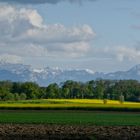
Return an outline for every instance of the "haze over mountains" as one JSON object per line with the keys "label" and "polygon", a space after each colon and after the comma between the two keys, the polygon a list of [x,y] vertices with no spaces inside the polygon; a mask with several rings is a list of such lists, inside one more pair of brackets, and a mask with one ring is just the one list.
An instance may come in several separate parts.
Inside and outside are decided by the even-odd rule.
{"label": "haze over mountains", "polygon": [[0,80],[7,80],[24,82],[27,81],[32,81],[37,83],[42,86],[46,86],[51,83],[58,83],[58,84],[67,80],[71,80],[84,82],[92,80],[95,80],[99,78],[104,79],[118,79],[116,80],[123,79],[132,79],[140,81],[140,65],[137,65],[127,71],[120,71],[104,74],[106,73],[93,72],[92,70],[86,69],[82,70],[74,69],[65,69],[67,70],[56,68],[52,68],[48,67],[40,69],[35,69],[30,66],[31,65],[16,64],[12,64],[8,63],[0,62]]}

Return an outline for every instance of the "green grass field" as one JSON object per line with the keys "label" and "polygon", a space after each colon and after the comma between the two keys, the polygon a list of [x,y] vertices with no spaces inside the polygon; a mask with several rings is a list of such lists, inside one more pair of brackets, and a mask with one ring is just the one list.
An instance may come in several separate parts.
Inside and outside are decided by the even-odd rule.
{"label": "green grass field", "polygon": [[104,112],[83,111],[37,111],[33,110],[29,111],[8,111],[4,110],[6,111],[0,111],[0,123],[9,123],[36,124],[65,124],[70,125],[68,124],[75,125],[73,124],[78,125],[96,125],[115,126],[125,125],[130,126],[140,126],[140,113],[130,113]]}

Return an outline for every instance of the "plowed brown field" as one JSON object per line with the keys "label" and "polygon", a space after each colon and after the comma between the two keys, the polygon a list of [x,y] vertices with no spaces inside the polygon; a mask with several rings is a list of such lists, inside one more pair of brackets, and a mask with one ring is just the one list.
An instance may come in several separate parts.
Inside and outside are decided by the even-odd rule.
{"label": "plowed brown field", "polygon": [[45,140],[90,140],[135,140],[140,140],[140,126],[107,126],[84,126],[78,125],[80,126],[74,125],[47,125],[37,124],[39,125],[32,124],[34,125],[28,124],[0,124],[0,140]]}

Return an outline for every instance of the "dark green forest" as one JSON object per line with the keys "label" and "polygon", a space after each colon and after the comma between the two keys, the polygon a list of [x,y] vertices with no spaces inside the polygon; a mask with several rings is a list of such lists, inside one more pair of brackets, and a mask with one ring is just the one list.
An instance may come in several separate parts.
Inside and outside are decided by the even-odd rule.
{"label": "dark green forest", "polygon": [[37,84],[33,82],[23,82],[25,83],[18,82],[4,81],[0,81],[0,99],[1,101],[14,100],[38,99],[61,98],[72,99],[76,98],[81,99],[110,99],[117,100],[122,96],[124,97],[125,101],[140,101],[140,84],[138,81],[134,80],[94,80],[84,83],[80,82],[72,81],[69,80],[59,85],[55,83],[49,85],[45,87],[41,87]]}

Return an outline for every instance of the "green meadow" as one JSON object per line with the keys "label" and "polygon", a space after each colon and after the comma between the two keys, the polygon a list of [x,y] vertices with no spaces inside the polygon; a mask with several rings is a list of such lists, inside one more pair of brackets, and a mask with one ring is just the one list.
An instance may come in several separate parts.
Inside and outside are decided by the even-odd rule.
{"label": "green meadow", "polygon": [[123,113],[113,112],[103,112],[85,111],[70,111],[66,110],[56,111],[48,111],[28,110],[24,111],[26,110],[19,111],[15,110],[13,111],[1,111],[0,114],[0,123],[4,123],[25,124],[58,124],[77,125],[94,125],[113,126],[120,126],[124,125],[135,126],[140,126],[140,113],[127,113],[121,112]]}

